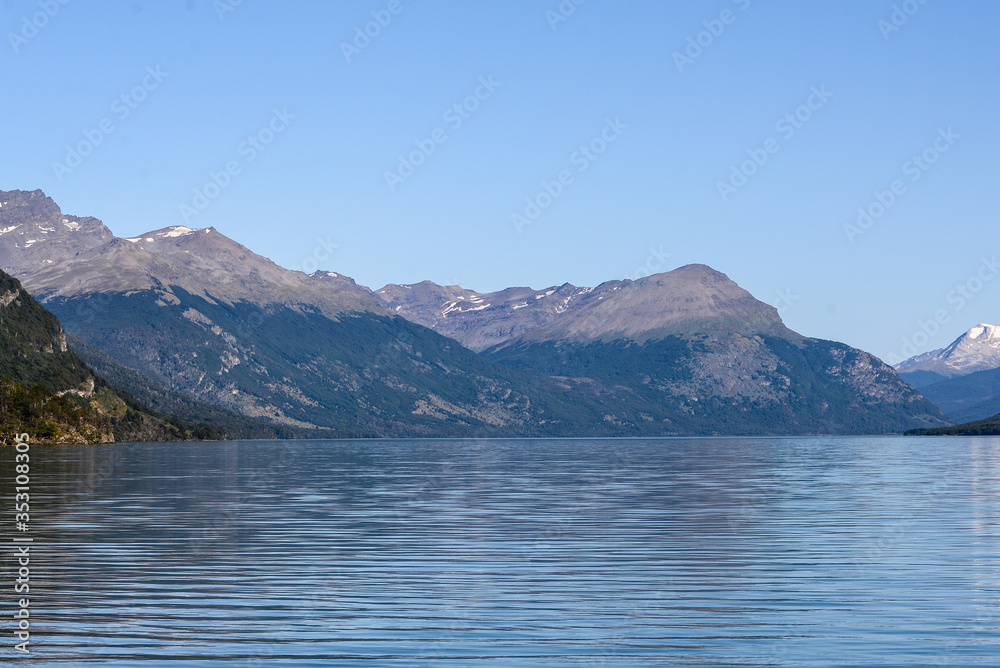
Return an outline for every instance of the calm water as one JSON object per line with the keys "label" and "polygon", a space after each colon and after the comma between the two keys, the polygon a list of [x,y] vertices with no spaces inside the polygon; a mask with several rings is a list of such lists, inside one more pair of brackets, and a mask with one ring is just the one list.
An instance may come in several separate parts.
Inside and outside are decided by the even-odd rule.
{"label": "calm water", "polygon": [[[778,439],[263,442],[207,444],[168,444],[32,449],[32,557],[33,665],[103,663],[125,666],[889,666],[1000,665],[1000,439],[790,438]],[[3,609],[11,612],[11,516],[3,512]],[[11,449],[0,451],[0,507],[11,506]],[[9,613],[3,613],[0,662],[14,659]]]}

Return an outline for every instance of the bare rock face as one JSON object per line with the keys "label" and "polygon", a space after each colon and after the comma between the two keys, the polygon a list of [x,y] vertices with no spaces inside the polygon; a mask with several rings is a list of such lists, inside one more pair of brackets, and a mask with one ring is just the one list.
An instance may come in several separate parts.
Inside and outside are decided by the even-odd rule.
{"label": "bare rock face", "polygon": [[590,288],[578,288],[569,284],[542,290],[520,287],[511,288],[491,293],[479,293],[456,286],[441,286],[429,281],[411,285],[388,285],[374,293],[381,304],[394,313],[457,340],[470,349],[479,351],[516,338],[551,322],[576,306],[594,290]]}
{"label": "bare rock face", "polygon": [[926,371],[936,373],[948,378],[970,374],[976,372],[1000,368],[1000,325],[979,324],[970,329],[947,347],[915,356],[899,364],[895,367],[898,372],[907,374],[919,371]]}
{"label": "bare rock face", "polygon": [[56,203],[39,190],[29,191],[0,191],[0,269],[18,277],[36,271],[87,250],[111,241],[115,235],[96,218],[64,215]]}
{"label": "bare rock face", "polygon": [[70,297],[89,294],[149,290],[160,291],[169,302],[174,288],[230,303],[240,302],[287,305],[309,304],[331,317],[347,312],[385,312],[371,292],[348,279],[336,281],[325,271],[310,275],[285,269],[211,228],[199,229],[173,226],[127,239],[117,238],[97,219],[63,215],[58,206],[41,192],[0,192],[0,262],[44,303],[55,297]]}
{"label": "bare rock face", "polygon": [[522,337],[534,341],[554,340],[585,341],[627,340],[639,342],[661,339],[666,336],[718,331],[743,335],[778,336],[793,339],[802,338],[786,328],[774,308],[757,300],[725,275],[706,266],[696,264],[633,281],[618,281],[600,286],[560,317]]}
{"label": "bare rock face", "polygon": [[725,275],[704,265],[689,265],[672,271],[636,280],[608,281],[595,288],[580,288],[567,284],[542,290],[513,288],[491,293],[478,293],[456,286],[442,287],[428,281],[413,285],[388,285],[375,293],[383,305],[402,316],[455,339],[476,351],[522,339],[533,341],[605,341],[623,339],[639,342],[671,335],[718,329],[745,334],[761,334],[801,338],[783,325],[775,309],[757,300]]}

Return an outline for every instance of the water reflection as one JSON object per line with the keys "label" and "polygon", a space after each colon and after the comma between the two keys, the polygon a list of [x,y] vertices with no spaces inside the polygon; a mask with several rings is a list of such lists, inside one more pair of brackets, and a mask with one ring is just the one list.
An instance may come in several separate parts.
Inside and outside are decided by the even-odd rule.
{"label": "water reflection", "polygon": [[[33,523],[38,549],[38,654],[49,661],[114,661],[118,665],[262,665],[283,660],[294,665],[483,666],[584,665],[995,665],[1000,654],[998,609],[1000,441],[988,439],[789,438],[781,439],[285,442],[130,445],[33,450]],[[9,471],[11,452],[2,452],[4,471]]]}

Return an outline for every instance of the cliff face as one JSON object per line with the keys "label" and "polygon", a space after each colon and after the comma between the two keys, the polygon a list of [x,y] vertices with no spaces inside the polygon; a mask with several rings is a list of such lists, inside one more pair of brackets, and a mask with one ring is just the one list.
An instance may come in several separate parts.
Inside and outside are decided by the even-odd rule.
{"label": "cliff face", "polygon": [[0,269],[19,277],[113,240],[115,235],[96,218],[64,215],[56,203],[39,190],[31,191],[0,191]]}

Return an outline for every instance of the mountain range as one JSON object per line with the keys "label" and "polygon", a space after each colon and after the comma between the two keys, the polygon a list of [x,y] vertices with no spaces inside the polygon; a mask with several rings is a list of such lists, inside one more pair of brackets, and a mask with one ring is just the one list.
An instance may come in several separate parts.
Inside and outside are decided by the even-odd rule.
{"label": "mountain range", "polygon": [[170,227],[130,238],[117,238],[98,219],[67,216],[42,191],[0,191],[0,263],[61,320],[82,359],[131,387],[129,392],[163,408],[181,410],[212,425],[243,418],[243,429],[262,424],[299,436],[526,436],[853,433],[881,433],[947,425],[945,415],[875,356],[839,343],[808,338],[786,328],[775,309],[755,299],[724,274],[699,264],[636,280],[609,281],[594,288],[565,285],[539,290],[517,287],[489,294],[437,284],[391,285],[372,291],[335,272],[304,273],[286,270],[211,228]]}
{"label": "mountain range", "polygon": [[1000,326],[982,323],[971,328],[946,347],[915,356],[895,366],[900,376],[946,413],[952,421],[963,423],[983,420],[1000,413]]}

